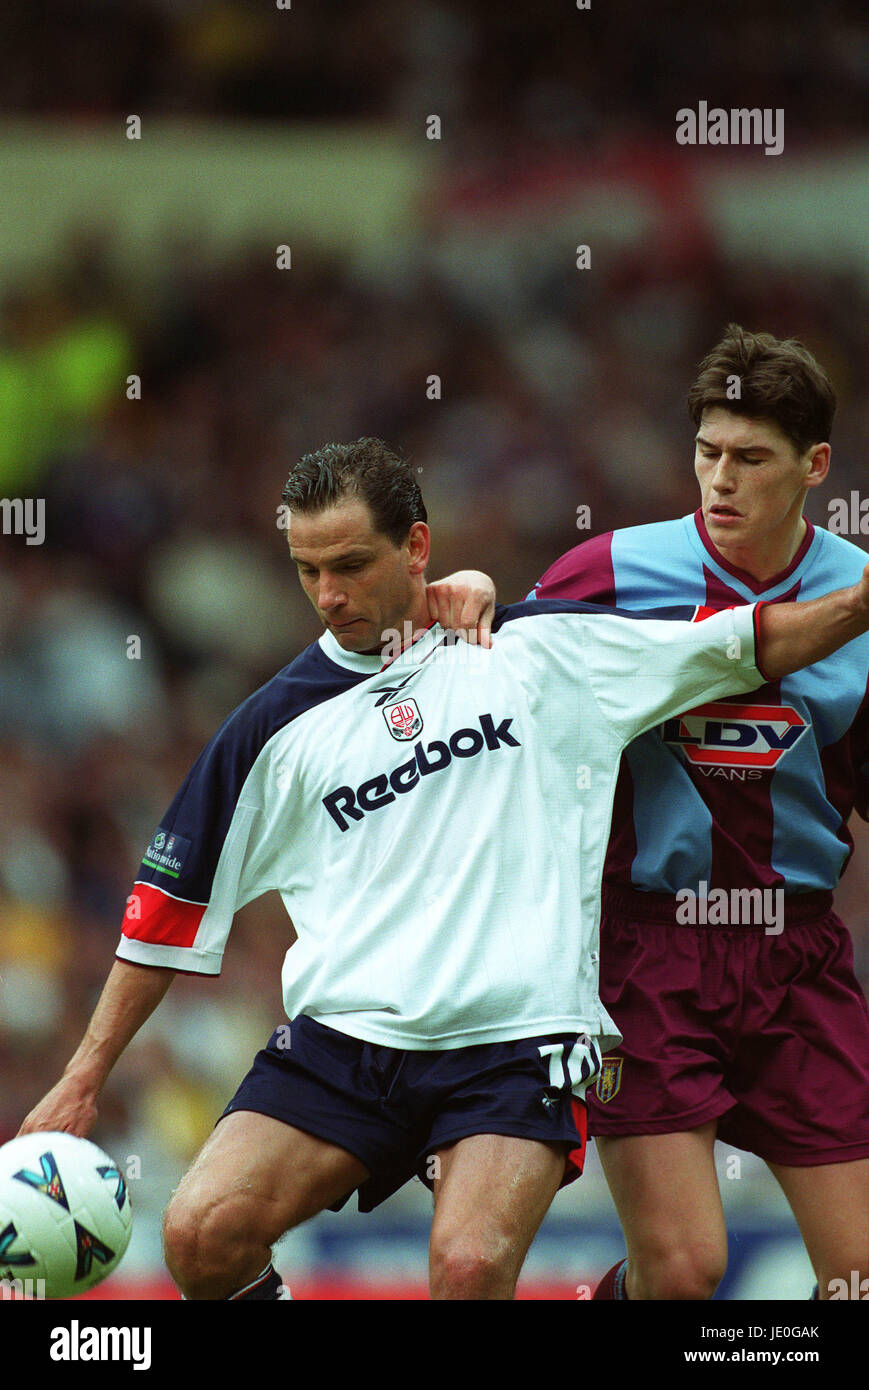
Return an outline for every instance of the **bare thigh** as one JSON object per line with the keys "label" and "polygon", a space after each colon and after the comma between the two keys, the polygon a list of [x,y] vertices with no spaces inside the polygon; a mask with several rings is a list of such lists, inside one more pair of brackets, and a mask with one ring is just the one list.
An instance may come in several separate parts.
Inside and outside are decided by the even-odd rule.
{"label": "bare thigh", "polygon": [[205,1213],[218,1204],[239,1204],[249,1211],[258,1228],[273,1232],[273,1240],[344,1196],[369,1177],[368,1169],[357,1158],[341,1148],[269,1116],[250,1111],[235,1111],[219,1122],[175,1193]]}
{"label": "bare thigh", "polygon": [[565,1174],[565,1146],[505,1136],[483,1134],[470,1136],[436,1152],[440,1174],[433,1179],[435,1207],[430,1246],[431,1289],[433,1298],[512,1298],[518,1276],[532,1240]]}
{"label": "bare thigh", "polygon": [[628,1298],[709,1298],[726,1269],[727,1243],[725,1222],[713,1156],[716,1121],[692,1130],[661,1135],[599,1136],[595,1141],[628,1247]]}
{"label": "bare thigh", "polygon": [[869,1277],[869,1158],[836,1164],[802,1167],[774,1164],[768,1165],[785,1193],[798,1224],[818,1281],[820,1299],[829,1298],[831,1280],[843,1279],[850,1288],[852,1272],[856,1271],[858,1282]]}

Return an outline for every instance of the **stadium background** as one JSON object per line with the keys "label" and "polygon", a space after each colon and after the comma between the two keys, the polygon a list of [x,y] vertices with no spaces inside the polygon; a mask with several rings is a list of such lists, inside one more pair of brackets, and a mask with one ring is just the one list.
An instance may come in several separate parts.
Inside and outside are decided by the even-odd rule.
{"label": "stadium background", "polygon": [[[436,536],[432,576],[470,565],[490,571],[505,598],[520,598],[556,555],[593,533],[682,513],[695,507],[691,433],[682,402],[696,363],[730,319],[806,341],[832,372],[840,399],[830,482],[812,498],[811,520],[826,524],[830,500],[863,488],[869,431],[865,385],[869,363],[869,33],[858,3],[677,3],[511,4],[504,13],[479,0],[274,5],[252,0],[61,0],[5,10],[0,26],[0,496],[45,499],[45,543],[4,534],[0,558],[0,1142],[9,1139],[76,1047],[108,969],[140,855],[188,766],[226,713],[316,635],[275,521],[281,486],[293,459],[328,440],[379,434],[417,461]],[[175,1296],[159,1257],[159,1216],[170,1191],[280,1014],[279,970],[288,928],[280,902],[262,901],[240,913],[219,981],[179,978],[106,1087],[95,1137],[129,1174],[137,1228],[123,1268],[98,1297]],[[277,1258],[297,1296],[424,1297],[430,1197],[416,1181],[371,1216],[327,1214],[285,1239]],[[718,1147],[732,1261],[720,1297],[803,1297],[812,1279],[785,1202],[761,1163]],[[573,1298],[619,1255],[621,1236],[592,1147],[584,1179],[558,1196],[527,1261],[519,1296]],[[783,108],[785,150],[677,147],[675,111],[698,103]],[[860,977],[869,984],[866,826],[856,823],[857,851],[837,900],[854,934]],[[590,507],[590,530],[576,531],[577,507]],[[590,246],[591,268],[577,269],[577,245]],[[277,269],[278,246],[290,247],[291,269]],[[130,375],[141,378],[141,399],[128,398]]]}

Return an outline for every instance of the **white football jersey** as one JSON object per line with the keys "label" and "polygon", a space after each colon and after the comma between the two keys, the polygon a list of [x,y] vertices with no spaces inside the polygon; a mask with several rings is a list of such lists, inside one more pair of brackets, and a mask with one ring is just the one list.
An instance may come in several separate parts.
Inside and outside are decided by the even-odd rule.
{"label": "white football jersey", "polygon": [[621,1038],[596,992],[600,887],[621,750],[638,734],[699,703],[749,691],[764,682],[755,664],[754,605],[725,611],[699,623],[621,614],[579,603],[523,603],[500,610],[491,651],[458,642],[434,624],[393,661],[345,652],[328,632],[231,714],[198,759],[151,842],[126,915],[118,956],[129,961],[217,974],[235,911],[269,890],[278,889],[297,932],[281,973],[287,1017],[305,1014],[358,1039],[402,1049],[446,1049],[560,1032],[595,1036],[604,1052]]}

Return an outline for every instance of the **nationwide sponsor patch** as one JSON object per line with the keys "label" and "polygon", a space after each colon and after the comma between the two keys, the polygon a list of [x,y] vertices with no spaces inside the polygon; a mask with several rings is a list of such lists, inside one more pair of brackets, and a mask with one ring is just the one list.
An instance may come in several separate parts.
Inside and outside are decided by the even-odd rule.
{"label": "nationwide sponsor patch", "polygon": [[620,1088],[624,1058],[620,1056],[611,1056],[602,1058],[600,1073],[595,1086],[595,1090],[599,1101],[604,1105],[612,1100],[617,1094]]}
{"label": "nationwide sponsor patch", "polygon": [[406,698],[387,706],[382,711],[391,735],[398,741],[406,741],[414,738],[422,731],[423,721],[419,708],[415,700],[411,698]]}
{"label": "nationwide sponsor patch", "polygon": [[191,846],[191,841],[173,832],[167,832],[160,828],[153,838],[142,860],[143,865],[157,872],[176,878],[180,875]]}

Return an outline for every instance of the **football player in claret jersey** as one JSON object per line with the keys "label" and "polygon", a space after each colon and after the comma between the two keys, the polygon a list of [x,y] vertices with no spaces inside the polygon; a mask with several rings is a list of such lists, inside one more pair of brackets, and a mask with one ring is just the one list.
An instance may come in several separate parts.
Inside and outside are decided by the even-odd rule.
{"label": "football player in claret jersey", "polygon": [[279,890],[297,930],[281,974],[286,1013],[169,1203],[164,1229],[167,1264],[187,1299],[266,1299],[283,1296],[270,1248],[286,1230],[357,1192],[361,1210],[370,1210],[416,1173],[434,1189],[430,1287],[437,1298],[510,1298],[531,1240],[558,1187],[581,1172],[585,1137],[584,1093],[619,1034],[597,995],[600,881],[621,751],[635,736],[692,706],[739,693],[824,655],[869,628],[869,572],[851,589],[805,606],[736,607],[699,623],[622,615],[581,603],[528,603],[501,610],[490,650],[463,644],[430,619],[425,576],[430,536],[414,472],[379,441],[363,440],[306,455],[285,487],[291,555],[325,629],[323,636],[231,714],[193,766],[146,851],[115,962],[87,1033],[60,1082],[26,1119],[24,1129],[62,1129],[84,1134],[93,1123],[99,1092],[116,1058],[165,993],[175,970],[217,974],[235,910],[269,890]]}
{"label": "football player in claret jersey", "polygon": [[[805,671],[762,683],[746,696],[701,704],[640,737],[623,755],[604,874],[601,931],[601,997],[625,1038],[604,1060],[601,1077],[589,1093],[589,1121],[626,1238],[627,1254],[603,1279],[595,1298],[702,1299],[712,1296],[726,1268],[727,1237],[712,1151],[716,1137],[764,1158],[792,1206],[824,1299],[855,1271],[869,1276],[869,1011],[853,969],[850,935],[832,910],[832,893],[853,849],[847,822],[854,808],[866,819],[869,802],[869,640],[863,637]],[[553,564],[535,588],[538,598],[584,600],[629,610],[688,603],[698,617],[756,602],[789,605],[854,581],[865,565],[865,553],[849,541],[812,526],[803,516],[804,497],[827,477],[835,398],[827,375],[802,345],[732,326],[702,364],[689,396],[701,506],[681,519],[608,532],[579,545]]]}

